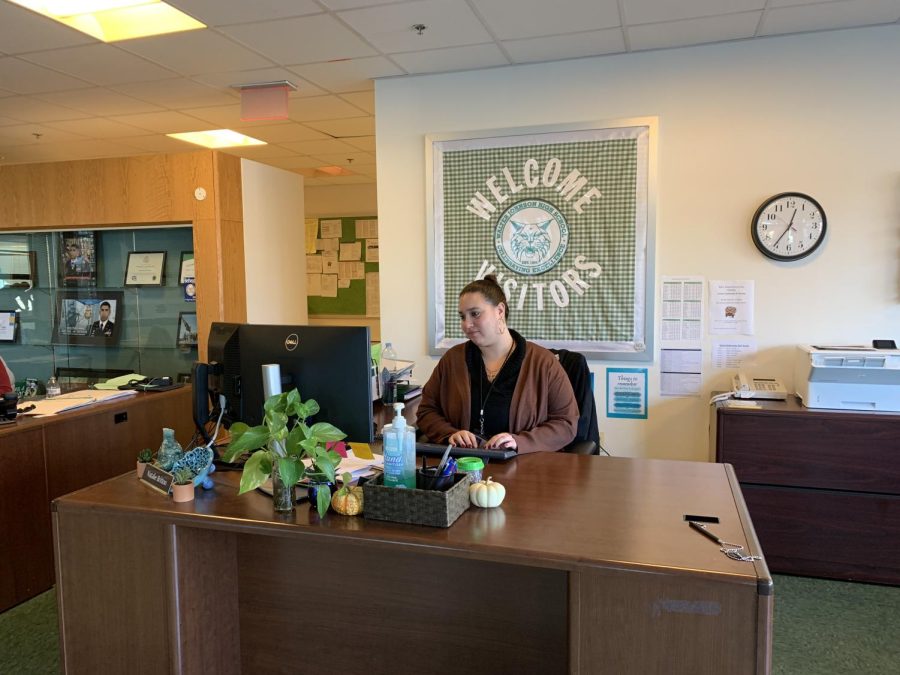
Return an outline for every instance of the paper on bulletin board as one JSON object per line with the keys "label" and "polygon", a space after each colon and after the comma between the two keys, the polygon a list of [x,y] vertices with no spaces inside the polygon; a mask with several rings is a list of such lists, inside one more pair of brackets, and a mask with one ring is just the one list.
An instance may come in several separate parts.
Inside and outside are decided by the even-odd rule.
{"label": "paper on bulletin board", "polygon": [[661,347],[698,347],[702,346],[703,328],[703,294],[705,277],[701,276],[664,276],[660,282],[661,310],[661,324],[660,343]]}
{"label": "paper on bulletin board", "polygon": [[365,241],[365,262],[372,263],[379,263],[379,247],[378,238]]}
{"label": "paper on bulletin board", "polygon": [[365,277],[364,263],[357,261],[350,261],[346,262],[339,262],[339,279],[356,280],[363,280]]}
{"label": "paper on bulletin board", "polygon": [[323,239],[332,238],[340,238],[342,235],[342,224],[341,219],[320,220],[321,236]]}
{"label": "paper on bulletin board", "polygon": [[380,313],[380,281],[378,272],[367,272],[365,276],[366,282],[366,314],[370,316],[378,316]]}
{"label": "paper on bulletin board", "polygon": [[709,334],[731,334],[754,335],[754,280],[715,281],[709,280]]}
{"label": "paper on bulletin board", "polygon": [[660,349],[660,396],[700,396],[702,377],[702,349]]}
{"label": "paper on bulletin board", "polygon": [[336,252],[327,252],[322,254],[322,269],[323,273],[337,275],[339,271],[338,256]]}
{"label": "paper on bulletin board", "polygon": [[318,255],[306,255],[306,270],[308,274],[321,274],[323,270],[322,256]]}
{"label": "paper on bulletin board", "polygon": [[304,221],[305,245],[307,254],[314,254],[316,251],[316,240],[318,232],[318,220],[315,218],[306,218]]}
{"label": "paper on bulletin board", "polygon": [[339,276],[338,281],[338,288],[341,289],[345,289],[350,287],[351,280],[348,278],[340,278]]}
{"label": "paper on bulletin board", "polygon": [[321,277],[321,293],[322,297],[337,297],[338,279],[338,274],[323,274]]}
{"label": "paper on bulletin board", "polygon": [[606,416],[612,418],[646,419],[648,408],[648,377],[646,368],[606,368],[607,380],[606,393],[607,407]]}
{"label": "paper on bulletin board", "polygon": [[749,340],[747,341],[714,341],[712,344],[712,364],[714,368],[731,369],[738,370],[745,367],[747,360],[753,357],[757,351],[757,344],[755,340]]}
{"label": "paper on bulletin board", "polygon": [[319,251],[337,251],[339,247],[340,240],[336,238],[330,238],[324,239],[316,239],[316,249]]}
{"label": "paper on bulletin board", "polygon": [[346,243],[340,243],[339,258],[342,261],[356,261],[361,260],[361,242]]}
{"label": "paper on bulletin board", "polygon": [[322,296],[322,285],[321,281],[322,275],[318,273],[313,274],[307,274],[307,296]]}
{"label": "paper on bulletin board", "polygon": [[377,238],[378,234],[377,227],[377,219],[359,219],[355,221],[355,239],[368,239]]}

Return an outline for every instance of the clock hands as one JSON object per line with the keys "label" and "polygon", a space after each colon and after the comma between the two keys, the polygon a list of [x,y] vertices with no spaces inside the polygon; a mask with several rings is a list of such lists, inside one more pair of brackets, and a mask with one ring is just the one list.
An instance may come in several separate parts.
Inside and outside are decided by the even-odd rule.
{"label": "clock hands", "polygon": [[793,229],[792,224],[794,219],[796,215],[797,209],[794,209],[794,211],[788,224],[788,225],[782,234],[775,243],[773,247],[777,247],[781,240],[789,231]]}

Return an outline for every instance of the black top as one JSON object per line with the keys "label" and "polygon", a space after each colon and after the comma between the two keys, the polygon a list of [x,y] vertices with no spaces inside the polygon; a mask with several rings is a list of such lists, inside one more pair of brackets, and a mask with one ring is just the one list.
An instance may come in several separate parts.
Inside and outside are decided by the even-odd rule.
{"label": "black top", "polygon": [[[509,330],[515,342],[515,348],[492,383],[488,380],[480,350],[470,341],[466,343],[466,361],[470,375],[471,391],[470,431],[480,436],[486,441],[496,434],[508,431],[511,401],[525,355],[526,341],[517,331]],[[480,421],[482,406],[484,411],[484,430],[481,429]]]}

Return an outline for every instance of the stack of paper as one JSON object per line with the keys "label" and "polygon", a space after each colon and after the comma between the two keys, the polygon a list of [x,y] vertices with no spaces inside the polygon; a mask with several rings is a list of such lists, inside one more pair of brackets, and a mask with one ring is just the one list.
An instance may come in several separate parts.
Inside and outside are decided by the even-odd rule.
{"label": "stack of paper", "polygon": [[81,390],[67,393],[56,397],[39,400],[29,403],[33,408],[21,414],[37,416],[53,415],[96,403],[114,400],[134,395],[138,392],[131,390]]}

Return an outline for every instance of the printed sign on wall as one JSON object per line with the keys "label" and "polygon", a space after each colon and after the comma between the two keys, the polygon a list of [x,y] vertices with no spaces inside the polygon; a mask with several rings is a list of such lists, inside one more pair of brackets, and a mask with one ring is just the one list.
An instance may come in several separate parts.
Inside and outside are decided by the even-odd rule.
{"label": "printed sign on wall", "polygon": [[430,283],[435,303],[430,317],[431,349],[438,352],[465,340],[457,316],[457,294],[468,282],[495,273],[510,302],[510,325],[528,338],[550,347],[567,348],[590,353],[615,353],[616,358],[652,360],[649,323],[652,319],[648,258],[651,238],[650,161],[653,125],[649,123],[629,126],[477,137],[428,138],[432,179],[429,206],[433,253]]}

